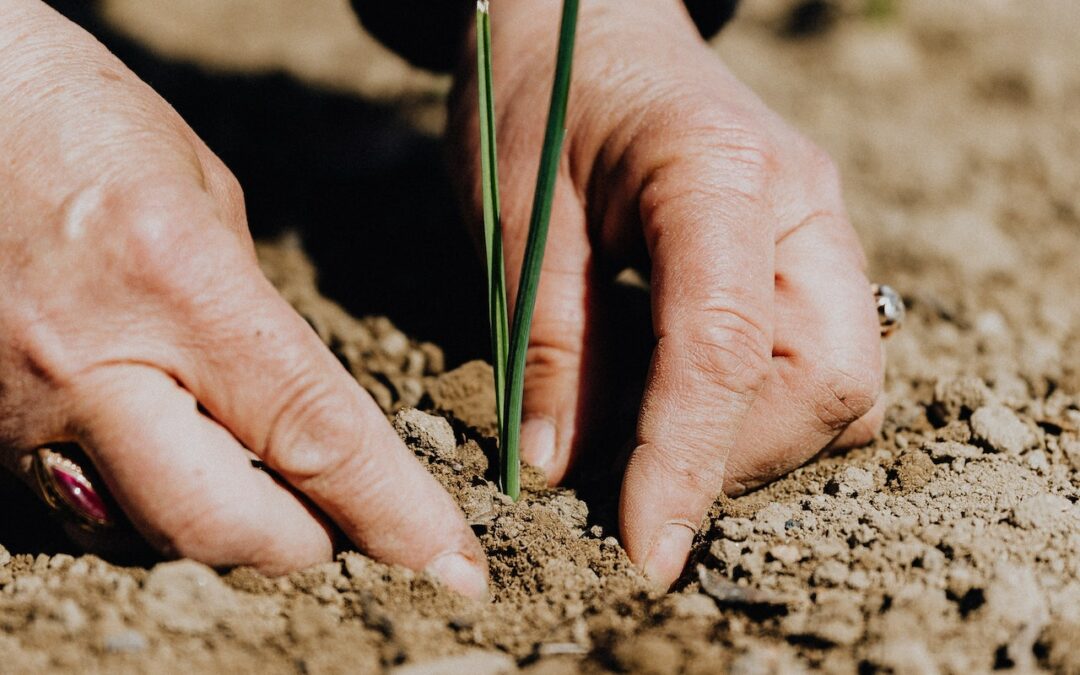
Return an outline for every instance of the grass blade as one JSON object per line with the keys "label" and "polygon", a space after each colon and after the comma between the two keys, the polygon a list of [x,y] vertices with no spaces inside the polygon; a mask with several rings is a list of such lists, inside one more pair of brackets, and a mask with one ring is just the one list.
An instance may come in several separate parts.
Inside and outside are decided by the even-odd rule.
{"label": "grass blade", "polygon": [[501,473],[504,492],[516,500],[520,493],[520,431],[526,354],[538,287],[564,137],[578,12],[579,0],[564,0],[561,19],[555,76],[538,174],[527,241],[512,326],[508,366],[508,392],[506,396],[506,420],[502,430],[503,463]]}
{"label": "grass blade", "polygon": [[501,208],[499,195],[492,73],[490,18],[488,0],[478,0],[476,20],[477,55],[483,210],[490,329],[492,341],[492,355],[498,424],[501,436],[505,418],[506,370],[508,351],[508,319],[504,261],[501,230]]}

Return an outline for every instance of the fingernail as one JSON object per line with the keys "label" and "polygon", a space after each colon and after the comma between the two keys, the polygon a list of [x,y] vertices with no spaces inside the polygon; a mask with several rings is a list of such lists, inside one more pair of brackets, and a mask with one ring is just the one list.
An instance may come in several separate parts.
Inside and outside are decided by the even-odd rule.
{"label": "fingernail", "polygon": [[554,458],[556,441],[556,431],[554,423],[549,417],[535,416],[527,419],[522,423],[521,439],[522,451],[529,462],[546,473],[550,473],[550,465]]}
{"label": "fingernail", "polygon": [[677,579],[686,563],[695,533],[694,528],[684,521],[670,521],[661,528],[642,566],[642,570],[648,578],[667,587]]}
{"label": "fingernail", "polygon": [[439,556],[428,565],[425,571],[443,584],[468,597],[485,600],[488,596],[487,578],[483,571],[461,554],[456,552],[449,552]]}

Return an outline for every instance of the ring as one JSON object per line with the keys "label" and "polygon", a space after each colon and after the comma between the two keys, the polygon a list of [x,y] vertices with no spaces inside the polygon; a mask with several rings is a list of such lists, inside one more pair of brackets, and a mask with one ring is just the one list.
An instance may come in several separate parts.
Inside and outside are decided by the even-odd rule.
{"label": "ring", "polygon": [[[39,496],[54,513],[63,520],[74,524],[84,531],[93,534],[101,534],[109,530],[124,530],[119,525],[126,522],[103,488],[99,489],[100,479],[93,471],[92,465],[77,444],[60,444],[52,447],[41,447],[31,454],[32,472]],[[275,475],[257,456],[248,452],[251,468]]]}
{"label": "ring", "polygon": [[[53,448],[43,447],[33,453],[33,472],[42,498],[51,509],[64,519],[89,532],[96,532],[115,527],[118,521],[113,508],[94,485],[94,481],[77,462]],[[61,446],[66,449],[73,446]]]}
{"label": "ring", "polygon": [[898,330],[902,325],[906,311],[905,304],[899,293],[890,286],[882,284],[872,284],[872,290],[875,298],[879,322],[881,338],[886,338]]}

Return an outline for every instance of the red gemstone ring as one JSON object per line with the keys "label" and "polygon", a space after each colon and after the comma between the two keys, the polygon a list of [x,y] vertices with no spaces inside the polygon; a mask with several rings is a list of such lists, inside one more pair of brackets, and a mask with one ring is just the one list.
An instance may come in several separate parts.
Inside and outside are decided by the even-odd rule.
{"label": "red gemstone ring", "polygon": [[34,475],[42,498],[59,516],[85,530],[93,532],[114,528],[119,521],[114,509],[105,499],[81,466],[69,457],[54,449],[43,446],[33,453]]}

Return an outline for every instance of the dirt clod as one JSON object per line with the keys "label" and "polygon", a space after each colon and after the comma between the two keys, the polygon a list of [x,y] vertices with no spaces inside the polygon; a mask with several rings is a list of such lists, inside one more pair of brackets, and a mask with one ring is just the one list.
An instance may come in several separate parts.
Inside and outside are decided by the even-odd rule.
{"label": "dirt clod", "polygon": [[429,414],[415,409],[409,408],[399,411],[396,415],[393,422],[394,428],[403,439],[421,451],[431,452],[445,459],[452,459],[456,453],[456,441],[452,427],[445,418]]}
{"label": "dirt clod", "polygon": [[975,440],[985,445],[989,450],[1017,455],[1035,444],[1036,440],[1034,433],[1012,410],[1000,405],[982,406],[971,415],[971,428]]}

